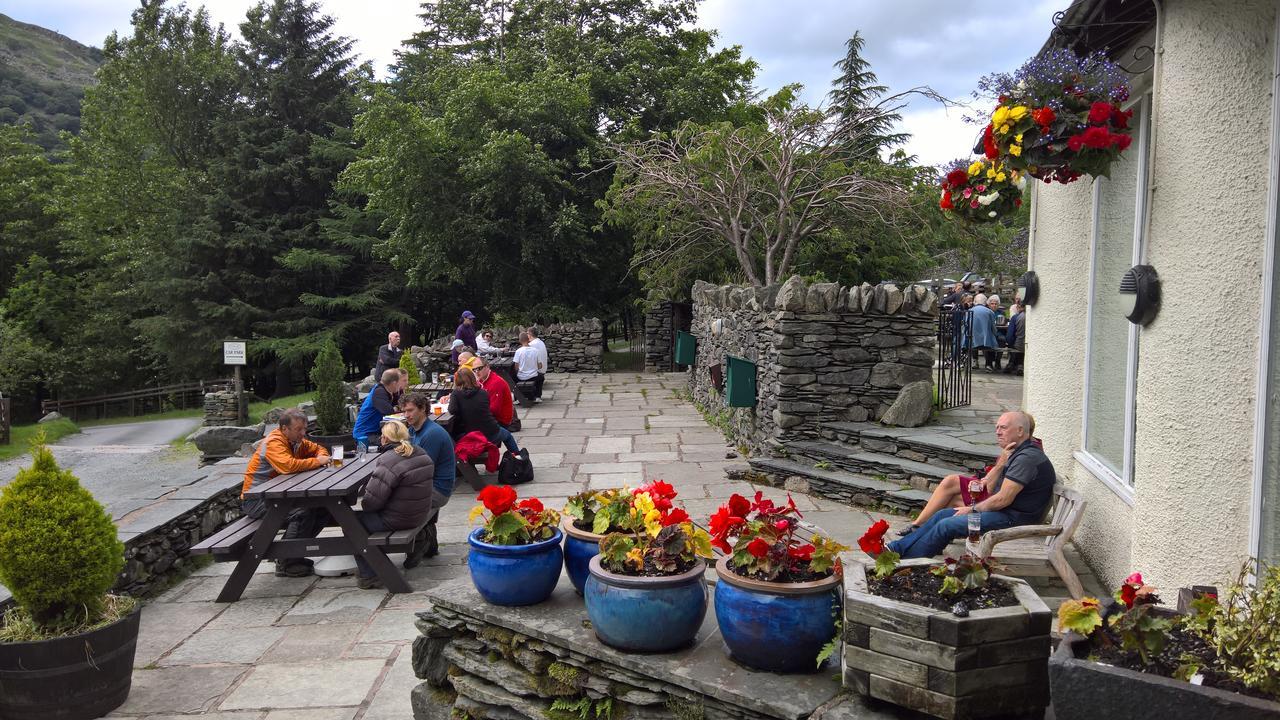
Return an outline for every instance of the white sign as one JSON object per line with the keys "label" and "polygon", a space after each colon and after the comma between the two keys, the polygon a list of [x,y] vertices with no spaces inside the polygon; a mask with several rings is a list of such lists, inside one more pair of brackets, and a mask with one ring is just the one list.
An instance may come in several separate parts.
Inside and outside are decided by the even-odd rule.
{"label": "white sign", "polygon": [[231,365],[247,365],[246,354],[246,341],[224,341],[224,364]]}

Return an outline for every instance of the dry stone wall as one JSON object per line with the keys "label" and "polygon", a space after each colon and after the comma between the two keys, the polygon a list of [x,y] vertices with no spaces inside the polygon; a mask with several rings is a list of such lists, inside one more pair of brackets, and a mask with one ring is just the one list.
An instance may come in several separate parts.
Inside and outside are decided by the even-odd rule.
{"label": "dry stone wall", "polygon": [[[695,284],[693,291],[694,307],[692,331],[698,340],[697,360],[689,379],[692,396],[735,443],[744,444],[756,452],[769,451],[788,441],[818,438],[822,422],[879,420],[904,386],[914,381],[931,380],[936,348],[937,296],[923,286],[868,285],[847,288],[834,283],[807,284],[795,276],[782,285],[760,288]],[[752,360],[757,365],[757,398],[755,408],[728,409],[723,393],[713,387],[711,366],[724,363],[729,354]]]}
{"label": "dry stone wall", "polygon": [[[558,323],[538,328],[541,337],[547,346],[550,373],[597,373],[602,371],[603,342],[604,326],[598,318],[591,318],[572,323]],[[421,372],[428,373],[446,372],[450,370],[450,363],[452,335],[435,340],[429,347],[414,346],[409,350]],[[523,328],[518,325],[504,328],[482,327],[494,333],[493,345],[505,348],[512,343],[518,343],[519,335]]]}
{"label": "dry stone wall", "polygon": [[646,372],[669,372],[674,369],[673,352],[674,335],[672,305],[670,301],[661,301],[645,313],[645,360],[644,367]]}

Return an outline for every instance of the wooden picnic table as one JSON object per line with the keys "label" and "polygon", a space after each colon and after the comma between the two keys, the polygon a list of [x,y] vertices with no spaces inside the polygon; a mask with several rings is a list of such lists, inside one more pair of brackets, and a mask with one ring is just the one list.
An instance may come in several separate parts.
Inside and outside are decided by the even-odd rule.
{"label": "wooden picnic table", "polygon": [[[395,593],[411,592],[411,588],[401,573],[387,557],[384,548],[411,543],[418,530],[386,531],[371,535],[360,522],[352,507],[373,472],[377,454],[369,453],[359,458],[347,459],[341,468],[325,467],[305,472],[281,475],[256,485],[244,494],[245,499],[261,499],[266,503],[267,509],[218,597],[217,602],[233,602],[239,599],[260,562],[269,559],[288,559],[322,555],[360,555],[369,564],[388,590]],[[287,524],[289,514],[296,509],[321,509],[327,511],[342,530],[342,537],[277,539],[277,533]]]}

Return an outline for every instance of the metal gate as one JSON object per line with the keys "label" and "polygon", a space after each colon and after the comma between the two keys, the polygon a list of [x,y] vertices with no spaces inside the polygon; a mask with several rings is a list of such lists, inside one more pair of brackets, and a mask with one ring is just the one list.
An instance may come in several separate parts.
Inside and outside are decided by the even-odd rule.
{"label": "metal gate", "polygon": [[942,308],[939,313],[937,338],[938,358],[937,365],[936,404],[939,410],[968,405],[971,401],[973,354],[968,346],[972,328],[972,315],[966,312],[955,315],[950,308]]}

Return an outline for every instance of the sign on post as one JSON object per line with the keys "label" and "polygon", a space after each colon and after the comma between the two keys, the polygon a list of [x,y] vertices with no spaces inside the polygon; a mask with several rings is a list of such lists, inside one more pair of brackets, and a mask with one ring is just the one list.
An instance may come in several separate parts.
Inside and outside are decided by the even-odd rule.
{"label": "sign on post", "polygon": [[246,341],[224,341],[223,345],[224,355],[224,364],[241,366],[247,364]]}

